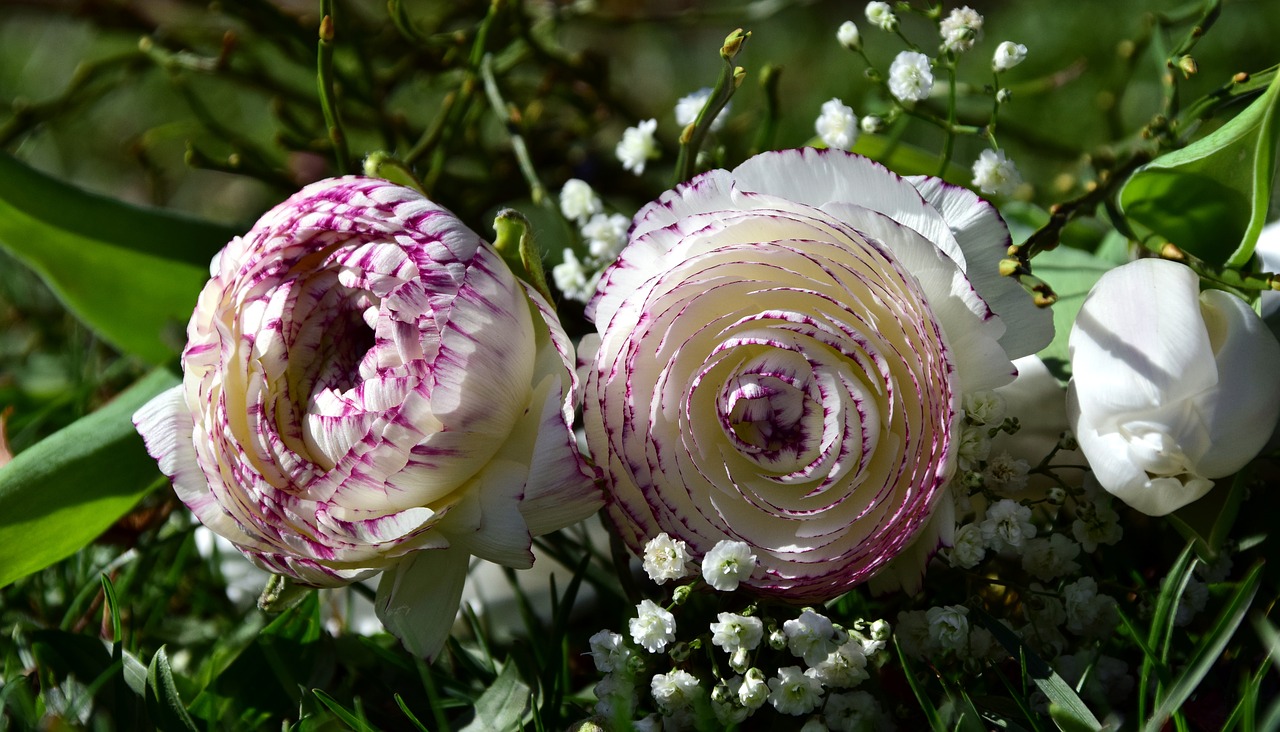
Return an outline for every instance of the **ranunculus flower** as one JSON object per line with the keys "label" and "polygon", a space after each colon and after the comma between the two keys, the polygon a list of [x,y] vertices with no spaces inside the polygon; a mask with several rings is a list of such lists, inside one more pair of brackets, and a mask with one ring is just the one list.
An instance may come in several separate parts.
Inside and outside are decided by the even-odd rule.
{"label": "ranunculus flower", "polygon": [[997,273],[1010,239],[995,209],[972,193],[932,178],[902,179],[874,162],[842,152],[804,149],[761,154],[733,171],[713,170],[665,194],[636,214],[628,246],[605,274],[588,311],[598,328],[598,346],[586,376],[585,428],[591,455],[607,474],[608,514],[633,552],[661,531],[687,542],[693,557],[703,556],[723,539],[746,542],[757,556],[760,568],[743,585],[800,603],[830,599],[872,575],[917,536],[955,468],[964,394],[1008,383],[1016,370],[1009,359],[1037,351],[1051,337],[1052,323],[1016,282]]}
{"label": "ranunculus flower", "polygon": [[1186,266],[1164,260],[1142,259],[1105,273],[1088,295],[1075,322],[1069,342],[1072,373],[1067,408],[1080,446],[1101,486],[1131,506],[1149,515],[1164,515],[1203,496],[1213,485],[1213,480],[1237,472],[1263,448],[1280,416],[1280,380],[1276,379],[1275,364],[1280,362],[1280,345],[1257,315],[1241,299],[1220,290],[1200,291],[1198,277]]}
{"label": "ranunculus flower", "polygon": [[203,524],[231,541],[259,566],[312,586],[339,586],[383,572],[376,604],[380,619],[411,651],[428,657],[440,649],[450,629],[472,555],[519,569],[532,564],[531,539],[590,515],[602,502],[581,460],[571,430],[575,387],[572,347],[547,302],[514,276],[495,250],[446,210],[406,188],[378,180],[348,177],[314,183],[265,215],[245,237],[234,239],[216,258],[188,327],[183,384],[158,397],[134,416],[139,432],[178,494]]}

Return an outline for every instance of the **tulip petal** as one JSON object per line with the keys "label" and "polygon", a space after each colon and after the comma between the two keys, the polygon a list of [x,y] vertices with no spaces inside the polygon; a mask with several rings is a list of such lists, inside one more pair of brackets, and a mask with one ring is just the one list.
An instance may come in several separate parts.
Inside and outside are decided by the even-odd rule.
{"label": "tulip petal", "polygon": [[1188,449],[1188,456],[1197,466],[1199,473],[1208,478],[1224,477],[1237,471],[1262,450],[1269,440],[1280,413],[1280,379],[1276,378],[1276,364],[1280,362],[1280,345],[1261,319],[1239,298],[1220,290],[1207,290],[1199,296],[1215,358],[1219,378],[1215,386],[1199,397],[1197,415],[1203,422],[1203,431],[1212,438],[1200,449]]}

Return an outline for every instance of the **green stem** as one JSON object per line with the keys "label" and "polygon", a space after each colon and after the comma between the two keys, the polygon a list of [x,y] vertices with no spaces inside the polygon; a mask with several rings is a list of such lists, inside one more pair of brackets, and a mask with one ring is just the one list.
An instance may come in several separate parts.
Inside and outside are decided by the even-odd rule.
{"label": "green stem", "polygon": [[940,179],[945,176],[953,154],[956,131],[957,98],[956,77],[956,64],[949,54],[946,66],[948,77],[948,111],[946,131],[944,145],[939,164],[939,170],[937,175]]}
{"label": "green stem", "polygon": [[322,108],[329,136],[333,145],[336,167],[339,173],[344,174],[349,173],[350,161],[349,150],[338,110],[334,81],[333,58],[334,24],[332,17],[333,7],[333,0],[321,0],[322,19],[319,27],[317,84]]}
{"label": "green stem", "polygon": [[714,120],[730,99],[740,83],[744,73],[740,67],[735,67],[732,62],[751,33],[737,29],[727,36],[720,52],[723,63],[722,72],[698,117],[693,124],[685,128],[680,138],[680,147],[676,165],[674,186],[693,178],[698,152]]}
{"label": "green stem", "polygon": [[503,122],[511,139],[512,148],[522,174],[529,186],[533,202],[537,205],[554,205],[540,179],[529,155],[525,140],[518,130],[514,113],[502,97],[493,73],[493,54],[485,54],[482,59],[480,68],[487,97],[494,112]]}

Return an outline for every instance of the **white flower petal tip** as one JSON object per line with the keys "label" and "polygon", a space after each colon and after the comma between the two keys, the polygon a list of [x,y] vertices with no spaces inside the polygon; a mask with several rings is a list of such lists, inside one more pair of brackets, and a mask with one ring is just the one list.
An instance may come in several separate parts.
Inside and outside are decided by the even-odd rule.
{"label": "white flower petal tip", "polygon": [[1008,246],[1007,230],[992,207],[971,193],[928,178],[905,180],[865,158],[833,150],[806,149],[761,154],[732,171],[714,170],[668,192],[636,214],[627,247],[604,275],[589,308],[599,335],[585,370],[584,420],[587,443],[604,470],[612,522],[634,552],[661,532],[685,543],[694,561],[710,562],[714,582],[731,583],[715,547],[726,540],[746,545],[757,566],[738,578],[739,588],[800,603],[832,598],[876,573],[922,532],[956,466],[963,393],[1002,386],[1016,373],[1010,358],[1051,338],[1052,326],[1019,288],[1017,297],[993,266]]}
{"label": "white flower petal tip", "polygon": [[1164,515],[1203,496],[1219,478],[1232,474],[1254,458],[1268,440],[1280,416],[1280,383],[1274,377],[1274,365],[1280,357],[1280,345],[1253,311],[1240,299],[1219,290],[1200,292],[1198,278],[1188,267],[1162,260],[1143,259],[1105,273],[1087,297],[1070,336],[1072,375],[1067,410],[1081,448],[1100,484],[1133,508],[1150,515]]}
{"label": "white flower petal tip", "polygon": [[[148,449],[197,518],[263,568],[312,586],[340,586],[387,570],[379,612],[415,652],[436,645],[438,628],[427,631],[398,598],[421,594],[437,557],[467,555],[520,567],[529,565],[531,538],[583,519],[602,506],[603,498],[580,454],[571,428],[578,391],[573,348],[549,304],[513,275],[496,252],[452,214],[411,190],[376,179],[345,177],[313,183],[265,215],[247,235],[235,239],[217,256],[189,324],[182,385],[156,398],[134,417]],[[458,603],[453,585],[438,589],[454,603],[438,609],[446,635]]]}

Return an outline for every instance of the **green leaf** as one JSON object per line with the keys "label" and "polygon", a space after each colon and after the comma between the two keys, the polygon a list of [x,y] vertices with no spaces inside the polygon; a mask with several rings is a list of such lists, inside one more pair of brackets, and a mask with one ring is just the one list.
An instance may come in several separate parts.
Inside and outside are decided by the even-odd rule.
{"label": "green leaf", "polygon": [[474,720],[464,728],[461,732],[494,732],[503,730],[518,729],[528,703],[530,688],[523,682],[515,663],[507,663],[492,685],[476,700],[475,707],[476,715]]}
{"label": "green leaf", "polygon": [[1240,268],[1248,262],[1266,217],[1273,186],[1277,147],[1280,137],[1280,74],[1276,74],[1266,91],[1238,115],[1213,132],[1187,146],[1157,158],[1134,173],[1121,190],[1119,200],[1125,216],[1204,260]]}
{"label": "green leaf", "polygon": [[1236,475],[1229,488],[1211,491],[1200,499],[1169,514],[1166,519],[1187,539],[1194,542],[1196,552],[1202,561],[1208,563],[1216,559],[1223,546],[1238,515],[1240,506],[1246,493],[1251,474],[1247,468]]}
{"label": "green leaf", "polygon": [[1217,661],[1243,619],[1256,594],[1260,584],[1263,564],[1259,562],[1252,567],[1220,614],[1210,631],[1200,638],[1187,665],[1168,690],[1159,700],[1159,705],[1143,728],[1145,732],[1159,732],[1169,717],[1189,698]]}
{"label": "green leaf", "polygon": [[921,682],[912,668],[905,654],[899,644],[896,637],[893,641],[901,667],[911,689],[929,725],[931,730],[945,730],[946,726],[943,719],[942,714],[925,691]]}
{"label": "green leaf", "polygon": [[[870,158],[884,165],[899,175],[924,175],[937,176],[940,159],[937,154],[886,136],[871,134],[860,134],[850,151]],[[942,178],[952,184],[964,187],[970,186],[972,177],[971,171],[951,161]],[[814,139],[809,142],[820,146],[820,140]]]}
{"label": "green leaf", "polygon": [[37,171],[5,153],[0,153],[0,245],[40,274],[70,310],[116,348],[155,363],[165,362],[181,350],[185,326],[206,279],[211,258],[236,232],[232,229],[156,209],[145,209],[86,192]]}
{"label": "green leaf", "polygon": [[1086,297],[1094,285],[1105,272],[1112,268],[1111,264],[1085,251],[1063,246],[1040,254],[1032,260],[1032,269],[1035,275],[1049,284],[1058,295],[1058,301],[1051,307],[1055,331],[1053,341],[1040,352],[1040,357],[1060,377],[1069,372],[1069,359],[1068,342],[1072,326]]}
{"label": "green leaf", "polygon": [[373,732],[373,728],[357,715],[321,689],[316,688],[312,691],[316,698],[348,727],[359,732]]}
{"label": "green leaf", "polygon": [[147,708],[158,728],[169,731],[174,730],[185,730],[196,732],[194,723],[183,705],[175,683],[165,646],[161,646],[153,657],[148,672],[146,691]]}
{"label": "green leaf", "polygon": [[179,382],[175,376],[158,368],[101,408],[16,455],[12,461],[0,468],[0,587],[63,559],[86,545],[132,508],[135,503],[161,481],[156,463],[149,457],[131,422],[132,413],[157,394]]}
{"label": "green leaf", "polygon": [[[1079,731],[1100,732],[1104,729],[1102,725],[1079,697],[1073,688],[1042,659],[1023,644],[1021,640],[1004,625],[980,608],[972,608],[977,621],[990,632],[1003,647],[1016,659],[1022,659],[1029,679],[1047,696],[1051,706],[1051,717],[1062,732],[1075,732]],[[1052,711],[1055,706],[1058,712]]]}

